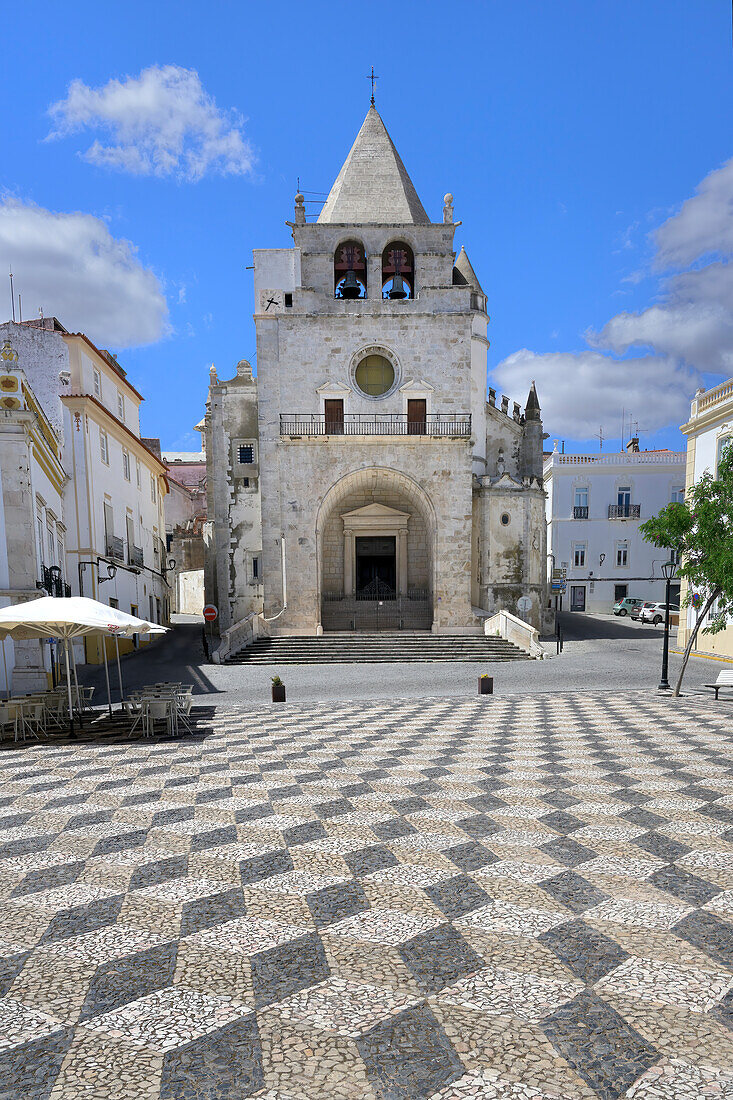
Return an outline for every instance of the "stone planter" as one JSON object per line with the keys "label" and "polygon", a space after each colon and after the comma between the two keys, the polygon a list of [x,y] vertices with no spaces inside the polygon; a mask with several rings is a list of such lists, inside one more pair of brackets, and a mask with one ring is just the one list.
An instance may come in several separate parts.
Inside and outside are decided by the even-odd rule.
{"label": "stone planter", "polygon": [[285,685],[281,683],[282,684],[272,684],[272,702],[286,702],[286,692]]}
{"label": "stone planter", "polygon": [[493,677],[489,676],[480,676],[478,679],[478,693],[483,695],[486,694],[493,694]]}

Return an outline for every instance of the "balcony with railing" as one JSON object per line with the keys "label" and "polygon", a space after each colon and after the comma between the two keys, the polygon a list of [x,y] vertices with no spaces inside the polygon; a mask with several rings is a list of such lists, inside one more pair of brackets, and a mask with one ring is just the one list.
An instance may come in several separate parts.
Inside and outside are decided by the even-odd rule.
{"label": "balcony with railing", "polygon": [[128,547],[128,564],[137,567],[143,567],[144,561],[142,548],[133,545]]}
{"label": "balcony with railing", "polygon": [[324,413],[281,413],[280,418],[280,435],[293,437],[346,436],[424,436],[447,438],[469,438],[471,434],[471,414],[432,413],[416,418],[408,414],[390,413],[344,414],[333,419],[327,419]]}
{"label": "balcony with railing", "polygon": [[113,535],[106,538],[106,556],[119,561],[124,562],[125,557],[124,552],[124,543],[122,538]]}
{"label": "balcony with railing", "polygon": [[576,505],[573,509],[573,519],[589,519],[589,506],[580,506]]}
{"label": "balcony with railing", "polygon": [[617,504],[608,506],[608,519],[640,519],[640,504],[631,504],[621,505]]}

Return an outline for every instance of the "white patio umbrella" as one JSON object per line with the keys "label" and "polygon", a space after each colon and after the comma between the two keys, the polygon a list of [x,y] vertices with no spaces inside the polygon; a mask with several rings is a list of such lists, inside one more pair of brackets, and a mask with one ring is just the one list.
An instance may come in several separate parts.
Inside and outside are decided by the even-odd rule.
{"label": "white patio umbrella", "polygon": [[72,640],[86,635],[132,636],[136,633],[166,633],[166,628],[135,617],[85,597],[52,597],[48,596],[0,609],[0,635],[21,639],[40,637],[56,638],[64,643],[70,724],[70,729],[73,734],[73,711],[69,654],[69,647]]}
{"label": "white patio umbrella", "polygon": [[[129,637],[142,633],[155,634],[162,634],[167,632],[167,628],[122,612],[118,609],[107,607],[106,610],[111,614],[107,634],[114,636],[120,696],[120,702],[123,702],[123,687],[118,639],[120,636]],[[109,678],[107,666],[106,647],[103,647],[106,680],[111,714],[111,700],[109,688]]]}

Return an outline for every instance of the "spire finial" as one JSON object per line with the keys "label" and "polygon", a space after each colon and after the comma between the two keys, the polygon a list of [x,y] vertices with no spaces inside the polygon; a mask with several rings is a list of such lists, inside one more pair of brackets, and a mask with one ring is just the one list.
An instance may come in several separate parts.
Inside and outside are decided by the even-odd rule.
{"label": "spire finial", "polygon": [[380,78],[375,76],[374,69],[373,64],[371,68],[371,72],[366,78],[371,80],[371,106],[374,107],[375,105],[375,97],[374,93],[375,89],[375,81]]}

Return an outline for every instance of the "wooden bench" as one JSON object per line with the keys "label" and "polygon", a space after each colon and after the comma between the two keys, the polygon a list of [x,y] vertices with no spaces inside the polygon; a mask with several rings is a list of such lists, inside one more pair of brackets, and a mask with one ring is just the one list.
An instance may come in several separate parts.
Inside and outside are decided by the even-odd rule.
{"label": "wooden bench", "polygon": [[713,688],[715,692],[715,699],[718,700],[719,691],[723,688],[728,688],[733,689],[733,670],[725,670],[720,672],[715,684],[707,684],[704,686]]}

